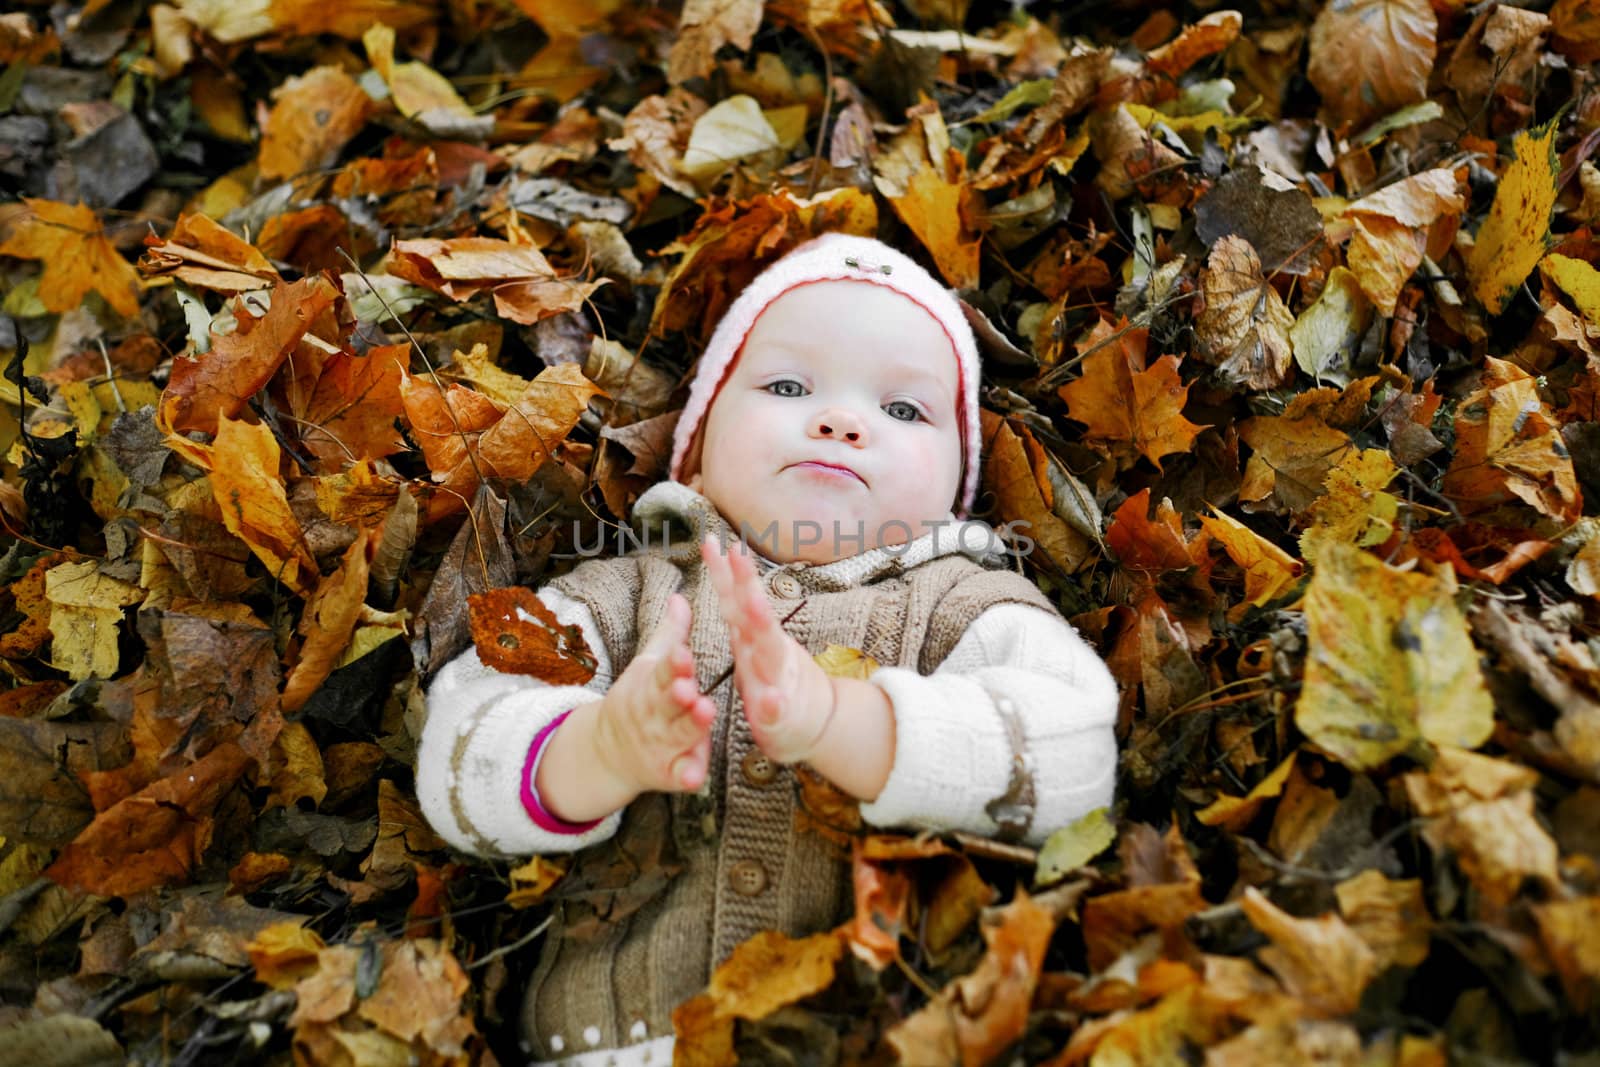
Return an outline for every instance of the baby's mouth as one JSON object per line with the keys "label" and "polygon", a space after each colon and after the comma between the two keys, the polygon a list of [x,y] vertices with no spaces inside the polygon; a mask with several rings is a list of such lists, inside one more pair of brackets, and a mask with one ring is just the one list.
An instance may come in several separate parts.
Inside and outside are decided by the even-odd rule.
{"label": "baby's mouth", "polygon": [[789,465],[794,469],[812,469],[835,476],[852,478],[865,486],[865,481],[859,474],[850,468],[839,464],[830,463],[823,461],[803,461]]}

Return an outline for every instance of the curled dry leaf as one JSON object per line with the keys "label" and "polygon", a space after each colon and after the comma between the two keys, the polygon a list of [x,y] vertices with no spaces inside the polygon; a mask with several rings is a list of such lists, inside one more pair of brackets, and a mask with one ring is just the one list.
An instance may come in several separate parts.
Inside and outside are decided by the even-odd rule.
{"label": "curled dry leaf", "polygon": [[1265,390],[1282,385],[1292,373],[1292,347],[1287,333],[1295,321],[1280,297],[1263,275],[1257,254],[1246,239],[1231,234],[1216,242],[1201,274],[1201,289],[1206,305],[1195,320],[1200,356],[1215,367],[1226,382],[1254,390]]}
{"label": "curled dry leaf", "polygon": [[148,277],[173,277],[191,287],[232,294],[271,286],[281,280],[278,272],[258,249],[201,212],[183,214],[165,240],[152,234],[145,238],[145,252],[138,264],[139,270]]}
{"label": "curled dry leaf", "polygon": [[1338,915],[1330,913],[1314,919],[1297,919],[1276,907],[1254,887],[1247,888],[1240,902],[1249,921],[1273,943],[1258,953],[1261,961],[1275,974],[1288,992],[1314,1013],[1331,1017],[1354,1013],[1367,986],[1378,971],[1378,960],[1369,947]]}
{"label": "curled dry leaf", "polygon": [[1427,248],[1427,230],[1435,221],[1463,210],[1465,202],[1454,174],[1446,169],[1434,169],[1403,179],[1348,205],[1344,214],[1352,229],[1347,260],[1363,291],[1383,315],[1393,315],[1403,287],[1422,262]]}
{"label": "curled dry leaf", "polygon": [[1561,523],[1577,520],[1583,502],[1570,455],[1558,429],[1540,399],[1535,379],[1512,363],[1486,356],[1482,387],[1470,394],[1456,411],[1456,450],[1441,487],[1465,512],[1486,512],[1517,501]]}

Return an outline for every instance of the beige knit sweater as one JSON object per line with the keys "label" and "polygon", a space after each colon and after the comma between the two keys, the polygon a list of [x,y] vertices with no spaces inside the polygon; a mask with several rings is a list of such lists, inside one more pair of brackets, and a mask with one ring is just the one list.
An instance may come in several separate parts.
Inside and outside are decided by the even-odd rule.
{"label": "beige knit sweater", "polygon": [[[704,987],[712,969],[742,940],[765,928],[800,936],[830,927],[849,911],[848,864],[839,848],[808,829],[794,774],[765,760],[752,741],[732,679],[709,694],[718,707],[708,788],[699,795],[647,795],[582,835],[553,834],[537,827],[522,808],[518,792],[529,742],[558,714],[603,692],[660,620],[669,594],[681,590],[690,600],[694,618],[689,639],[703,689],[731,663],[728,637],[697,552],[701,534],[733,535],[710,503],[683,485],[669,481],[651,488],[635,506],[635,525],[652,534],[651,548],[616,559],[590,560],[538,592],[562,621],[581,627],[600,664],[588,687],[554,686],[489,670],[470,649],[440,671],[428,693],[428,718],[418,752],[417,793],[430,823],[456,847],[485,856],[580,850],[554,895],[557,917],[525,1001],[523,1027],[530,1054],[538,1060],[582,1055],[583,1064],[669,1063],[672,1007]],[[998,541],[982,522],[947,526],[894,549],[875,549],[825,565],[757,563],[780,620],[804,604],[784,628],[814,654],[831,643],[863,650],[883,665],[870,678],[890,697],[896,719],[896,752],[886,788],[860,812],[870,826],[955,829],[1034,842],[1113,797],[1116,689],[1105,666],[1033,585],[983,550]]]}

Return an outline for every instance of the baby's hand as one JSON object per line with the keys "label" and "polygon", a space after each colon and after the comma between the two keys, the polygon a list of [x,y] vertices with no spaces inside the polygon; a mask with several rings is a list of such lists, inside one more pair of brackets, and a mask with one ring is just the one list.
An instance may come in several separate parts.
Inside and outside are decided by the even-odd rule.
{"label": "baby's hand", "polygon": [[603,697],[595,726],[595,751],[605,770],[635,795],[645,792],[694,791],[702,785],[707,774],[711,727],[715,714],[714,704],[697,689],[693,655],[686,642],[691,619],[691,607],[681,594],[670,595],[663,621]]}
{"label": "baby's hand", "polygon": [[834,697],[831,681],[803,646],[783,631],[768,602],[754,567],[743,546],[725,555],[715,538],[705,538],[700,549],[731,636],[736,682],[753,736],[767,757],[784,764],[808,759],[829,724]]}

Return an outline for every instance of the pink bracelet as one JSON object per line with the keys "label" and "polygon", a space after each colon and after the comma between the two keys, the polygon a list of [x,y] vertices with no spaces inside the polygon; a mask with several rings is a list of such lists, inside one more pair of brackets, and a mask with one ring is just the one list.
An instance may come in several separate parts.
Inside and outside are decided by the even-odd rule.
{"label": "pink bracelet", "polygon": [[537,826],[548,832],[560,834],[582,834],[597,826],[601,820],[597,819],[586,823],[571,823],[554,816],[543,805],[535,787],[535,779],[543,749],[553,733],[571,713],[570,709],[558,716],[543,728],[534,738],[530,745],[523,768],[520,795],[524,809]]}

